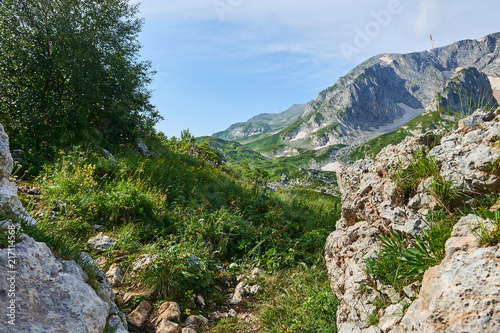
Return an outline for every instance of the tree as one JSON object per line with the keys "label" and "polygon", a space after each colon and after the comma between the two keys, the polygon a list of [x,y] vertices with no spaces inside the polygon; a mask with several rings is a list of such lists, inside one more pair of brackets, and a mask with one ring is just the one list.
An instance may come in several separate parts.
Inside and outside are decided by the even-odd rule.
{"label": "tree", "polygon": [[138,60],[139,45],[137,38],[144,21],[137,18],[138,6],[129,4],[127,0],[0,0],[0,118],[11,138],[12,146],[37,151],[50,150],[54,147],[67,146],[99,138],[112,143],[123,143],[138,134],[149,134],[154,131],[153,126],[162,118],[150,101],[151,93],[147,88],[154,74],[150,68],[150,63]]}

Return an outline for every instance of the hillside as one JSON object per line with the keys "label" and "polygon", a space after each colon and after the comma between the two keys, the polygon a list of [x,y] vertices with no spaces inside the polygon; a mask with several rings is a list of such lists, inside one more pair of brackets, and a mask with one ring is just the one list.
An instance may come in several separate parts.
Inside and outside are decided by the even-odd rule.
{"label": "hillside", "polygon": [[[319,192],[306,186],[281,188],[268,182],[269,176],[266,170],[252,166],[230,167],[221,163],[220,154],[204,143],[198,144],[186,134],[182,141],[151,138],[128,147],[114,148],[111,152],[95,146],[88,150],[78,147],[61,150],[51,163],[46,163],[38,178],[16,179],[12,172],[28,155],[18,153],[16,165],[11,156],[8,137],[0,123],[0,261],[6,268],[12,248],[20,261],[15,264],[15,284],[22,287],[15,295],[16,331],[9,326],[0,326],[0,332],[45,332],[59,326],[63,332],[123,333],[128,332],[180,332],[183,328],[193,332],[231,332],[252,327],[255,332],[275,330],[278,323],[270,317],[285,311],[279,326],[298,327],[313,331],[335,332],[328,319],[335,315],[335,299],[329,290],[321,248],[339,215],[339,198],[322,193],[335,192],[335,178],[325,180],[315,175],[306,175],[322,186]],[[10,303],[8,293],[0,293],[1,304]],[[4,291],[9,288],[5,279],[0,285]]]}
{"label": "hillside", "polygon": [[234,124],[224,131],[215,133],[211,136],[224,139],[237,141],[245,143],[251,141],[256,134],[266,133],[279,131],[293,123],[304,113],[305,108],[305,104],[301,104],[299,105],[293,105],[288,109],[280,113],[266,113],[260,114],[252,118],[245,122]]}

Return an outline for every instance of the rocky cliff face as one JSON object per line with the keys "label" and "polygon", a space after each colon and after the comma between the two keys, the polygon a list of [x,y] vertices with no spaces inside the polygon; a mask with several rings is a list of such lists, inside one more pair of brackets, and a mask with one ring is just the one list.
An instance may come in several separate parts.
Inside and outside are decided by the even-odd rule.
{"label": "rocky cliff face", "polygon": [[[339,301],[337,324],[339,332],[498,332],[500,325],[500,308],[498,304],[500,273],[499,263],[500,253],[498,246],[483,247],[479,246],[476,227],[481,224],[486,231],[495,228],[490,220],[484,220],[474,215],[463,217],[454,227],[451,237],[446,244],[444,261],[425,272],[420,290],[417,285],[409,285],[399,291],[367,275],[365,262],[380,249],[380,235],[395,230],[405,239],[411,239],[427,227],[426,212],[439,208],[443,201],[430,188],[431,178],[422,179],[409,198],[402,198],[393,179],[396,169],[408,166],[416,152],[423,150],[436,161],[441,176],[452,184],[451,189],[463,190],[477,198],[483,195],[500,192],[500,171],[497,166],[500,159],[500,108],[496,113],[479,110],[460,121],[458,129],[444,137],[441,130],[417,137],[409,137],[397,146],[388,146],[378,155],[375,161],[361,160],[348,168],[342,168],[337,173],[339,185],[342,195],[342,217],[337,223],[337,230],[329,236],[325,248],[325,254],[331,286]],[[469,196],[449,204],[456,207],[463,205]],[[386,303],[383,308],[378,304],[382,298]],[[374,324],[373,315],[378,318],[378,324]]]}
{"label": "rocky cliff face", "polygon": [[[126,318],[118,309],[114,302],[114,295],[106,277],[100,270],[95,291],[87,282],[90,277],[73,261],[63,260],[55,256],[46,244],[37,242],[26,234],[19,234],[16,240],[0,246],[0,265],[2,272],[0,282],[0,299],[2,318],[1,333],[26,332],[65,332],[70,333],[89,332],[94,333],[109,332],[128,333]],[[15,183],[9,180],[12,170],[13,163],[9,148],[8,137],[0,123],[0,232],[4,235],[11,235],[19,226],[11,222],[22,219],[29,224],[36,225],[36,221],[32,219],[19,202]],[[83,258],[95,265],[91,257],[82,253]]]}
{"label": "rocky cliff face", "polygon": [[480,81],[468,80],[468,92],[474,92],[479,96],[492,95],[491,85],[484,86],[484,77],[496,88],[497,73],[500,75],[500,32],[478,40],[461,41],[448,46],[429,51],[407,54],[384,54],[371,58],[351,71],[333,86],[321,92],[316,99],[307,104],[304,115],[292,126],[282,133],[282,139],[292,141],[301,141],[304,147],[317,147],[335,144],[351,144],[354,138],[373,137],[373,133],[392,131],[424,112],[435,98],[436,93],[446,84],[453,80],[457,73],[466,68],[473,68],[484,74]]}

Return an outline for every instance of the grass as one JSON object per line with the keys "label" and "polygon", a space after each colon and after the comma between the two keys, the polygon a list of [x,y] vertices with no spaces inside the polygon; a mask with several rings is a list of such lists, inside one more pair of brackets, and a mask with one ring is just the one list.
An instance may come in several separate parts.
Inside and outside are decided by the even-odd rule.
{"label": "grass", "polygon": [[453,189],[453,181],[443,178],[440,173],[440,166],[433,156],[429,155],[426,150],[416,149],[412,158],[404,157],[404,159],[399,161],[394,174],[392,178],[397,187],[396,196],[398,197],[399,203],[406,204],[410,198],[414,196],[420,182],[428,178],[433,177],[430,186],[430,191],[439,201],[442,208],[450,210],[450,206],[455,199],[461,197],[465,197],[468,195],[462,190]]}
{"label": "grass", "polygon": [[326,272],[325,267],[312,267],[312,269],[299,269],[281,272],[276,281],[269,281],[270,285],[264,285],[270,290],[266,296],[267,300],[266,304],[259,310],[258,315],[262,327],[264,332],[305,332],[316,333],[314,332],[332,333],[337,332],[335,323],[337,302],[331,291]]}
{"label": "grass", "polygon": [[357,147],[350,153],[349,158],[353,161],[366,158],[370,158],[374,159],[376,156],[382,149],[391,144],[395,145],[401,142],[408,136],[414,136],[406,130],[401,128],[392,132],[381,135]]}
{"label": "grass", "polygon": [[[208,162],[197,150],[197,146],[176,142],[175,146],[152,145],[158,158],[142,158],[125,149],[114,153],[116,159],[111,159],[97,149],[76,148],[60,152],[54,163],[46,165],[44,171],[32,182],[41,189],[42,195],[37,197],[25,195],[21,198],[37,217],[39,228],[28,231],[36,240],[45,242],[64,258],[73,259],[91,269],[77,254],[86,248],[86,241],[96,234],[97,225],[105,229],[104,233],[116,241],[114,247],[102,253],[93,250],[89,252],[92,257],[105,256],[108,260],[106,267],[117,261],[126,273],[122,286],[125,291],[146,290],[146,299],[155,303],[164,300],[176,300],[185,308],[189,308],[189,296],[193,294],[214,295],[213,302],[222,302],[215,291],[224,282],[220,280],[222,267],[234,261],[246,266],[259,266],[271,275],[287,269],[294,271],[302,267],[318,267],[322,260],[324,243],[340,214],[340,199],[303,189],[300,193],[271,191],[265,187],[266,174],[263,169],[251,167],[245,172],[240,168],[233,168]],[[152,263],[133,275],[132,264],[142,254],[155,255]],[[311,276],[307,278],[312,287],[322,288],[321,297],[325,297],[328,286]],[[326,274],[323,267],[317,270],[318,277]]]}
{"label": "grass", "polygon": [[374,278],[379,279],[384,283],[394,286],[400,293],[404,287],[416,281],[421,281],[423,277],[424,272],[429,268],[440,263],[444,257],[445,251],[445,243],[450,238],[453,227],[458,220],[458,217],[448,215],[443,211],[439,211],[432,213],[427,217],[429,221],[429,228],[422,231],[422,236],[416,236],[412,241],[405,240],[400,234],[393,230],[387,235],[380,235],[381,246],[380,250],[372,257],[365,259],[367,271]]}

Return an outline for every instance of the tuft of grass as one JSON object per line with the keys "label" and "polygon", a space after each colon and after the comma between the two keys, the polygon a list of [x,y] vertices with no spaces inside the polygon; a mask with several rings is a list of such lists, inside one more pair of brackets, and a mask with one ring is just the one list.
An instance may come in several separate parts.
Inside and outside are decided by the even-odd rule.
{"label": "tuft of grass", "polygon": [[410,198],[416,194],[417,187],[422,180],[432,177],[432,181],[430,185],[431,192],[439,201],[441,207],[449,211],[451,205],[457,197],[467,197],[466,193],[462,190],[458,189],[453,189],[453,181],[443,178],[440,173],[440,166],[437,162],[434,157],[422,150],[417,149],[411,158],[406,158],[406,161],[401,160],[399,161],[394,174],[392,178],[397,186],[396,196],[400,198],[402,204],[407,204]]}
{"label": "tuft of grass", "polygon": [[416,236],[412,241],[405,241],[401,235],[392,229],[390,235],[380,235],[381,246],[380,250],[376,252],[374,256],[366,259],[365,261],[367,272],[373,277],[382,280],[382,282],[393,286],[399,291],[407,285],[416,281],[421,281],[426,270],[431,267],[439,264],[445,256],[445,243],[450,238],[453,227],[459,219],[455,216],[447,215],[443,210],[429,214],[428,218],[429,222],[429,228],[423,231],[421,236]]}
{"label": "tuft of grass", "polygon": [[267,303],[259,310],[258,315],[263,331],[268,332],[318,332],[331,333],[338,332],[335,323],[337,304],[337,300],[331,291],[325,267],[314,267],[311,269],[301,269],[289,271],[283,271],[274,282],[273,284],[265,287],[268,291],[267,298]]}
{"label": "tuft of grass", "polygon": [[478,243],[483,246],[494,246],[500,244],[500,211],[496,210],[492,212],[488,210],[477,210],[473,212],[479,216],[486,219],[490,219],[493,223],[493,229],[489,230],[483,225],[479,225],[477,230],[474,231],[477,236]]}

